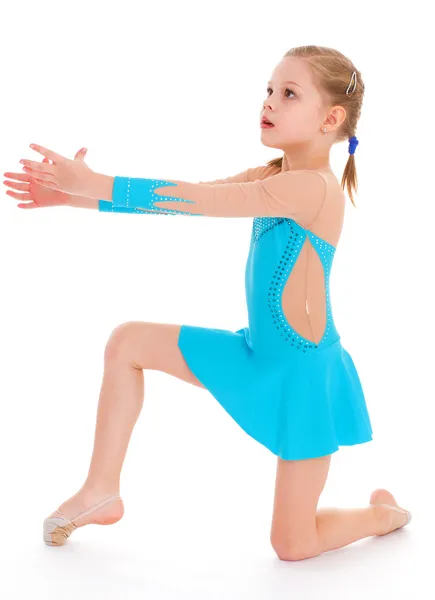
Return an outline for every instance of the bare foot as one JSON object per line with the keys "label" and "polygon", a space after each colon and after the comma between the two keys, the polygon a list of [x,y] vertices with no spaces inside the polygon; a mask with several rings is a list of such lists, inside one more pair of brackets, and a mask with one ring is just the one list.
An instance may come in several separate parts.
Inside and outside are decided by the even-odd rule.
{"label": "bare foot", "polygon": [[370,499],[370,504],[375,505],[379,505],[385,503],[397,507],[398,511],[384,506],[378,506],[377,510],[379,511],[380,517],[380,532],[376,535],[384,535],[404,526],[408,521],[410,513],[401,507],[399,507],[393,495],[385,489],[379,488],[372,492]]}

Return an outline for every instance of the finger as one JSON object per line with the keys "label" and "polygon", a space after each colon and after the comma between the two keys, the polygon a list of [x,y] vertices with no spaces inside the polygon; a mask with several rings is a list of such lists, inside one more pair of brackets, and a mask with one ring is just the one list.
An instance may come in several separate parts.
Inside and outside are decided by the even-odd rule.
{"label": "finger", "polygon": [[29,193],[20,193],[14,192],[10,190],[7,190],[6,193],[8,195],[19,200],[33,200],[31,194]]}
{"label": "finger", "polygon": [[42,170],[41,168],[42,162],[33,161],[25,159],[20,159],[20,163],[34,170],[43,172],[49,174],[54,174],[54,172],[55,166],[44,163],[44,166]]}
{"label": "finger", "polygon": [[24,170],[36,180],[39,182],[43,180],[46,184],[55,185],[55,182],[51,179],[53,175],[52,174],[48,174],[28,168],[29,167],[23,167],[23,171]]}
{"label": "finger", "polygon": [[66,158],[46,148],[36,144],[30,144],[30,147],[44,156],[50,159],[54,162],[60,162]]}
{"label": "finger", "polygon": [[28,202],[30,203],[22,204],[18,204],[17,207],[27,209],[31,209],[36,208],[39,206],[34,202]]}
{"label": "finger", "polygon": [[76,154],[74,158],[75,159],[79,159],[83,158],[87,151],[87,149],[85,148],[81,148]]}
{"label": "finger", "polygon": [[26,190],[26,191],[30,189],[30,183],[18,183],[11,181],[3,181],[4,184],[14,189],[22,190]]}
{"label": "finger", "polygon": [[6,172],[5,171],[4,176],[22,181],[29,181],[30,176],[28,174],[24,173],[16,173]]}
{"label": "finger", "polygon": [[54,182],[36,178],[38,177],[33,177],[34,181],[40,185],[41,186],[58,191],[62,191],[59,187],[55,182]]}

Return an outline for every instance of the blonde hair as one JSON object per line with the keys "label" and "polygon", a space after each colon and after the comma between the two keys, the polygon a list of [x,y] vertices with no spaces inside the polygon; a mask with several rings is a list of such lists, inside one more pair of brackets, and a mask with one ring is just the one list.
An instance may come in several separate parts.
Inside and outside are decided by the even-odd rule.
{"label": "blonde hair", "polygon": [[[346,111],[346,117],[338,131],[336,142],[347,140],[355,135],[356,126],[360,116],[365,87],[360,72],[354,65],[351,60],[337,50],[328,47],[308,45],[291,48],[284,56],[292,56],[299,57],[305,60],[311,68],[315,83],[326,103],[342,106]],[[352,194],[352,188],[356,191],[358,186],[354,153],[349,155],[342,177],[341,185],[342,189],[346,188],[353,205],[356,206]],[[270,160],[266,165],[282,167],[283,157]],[[356,76],[356,86],[355,79],[351,82],[354,71]]]}

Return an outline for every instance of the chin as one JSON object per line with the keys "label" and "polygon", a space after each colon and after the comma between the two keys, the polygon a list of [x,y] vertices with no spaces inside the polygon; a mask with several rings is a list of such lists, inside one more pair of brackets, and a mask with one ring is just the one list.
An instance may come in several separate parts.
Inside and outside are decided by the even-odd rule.
{"label": "chin", "polygon": [[273,142],[263,138],[263,136],[261,136],[261,142],[264,146],[274,148],[279,148],[279,146],[277,146],[276,141],[274,144]]}

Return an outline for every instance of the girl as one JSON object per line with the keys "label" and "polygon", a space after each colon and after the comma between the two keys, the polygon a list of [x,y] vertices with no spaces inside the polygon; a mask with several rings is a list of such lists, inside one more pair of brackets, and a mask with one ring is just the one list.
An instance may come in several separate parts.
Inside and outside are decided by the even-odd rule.
{"label": "girl", "polygon": [[[45,157],[42,163],[23,159],[25,174],[5,174],[26,183],[3,182],[25,194],[9,192],[13,197],[33,201],[19,206],[23,208],[60,205],[94,208],[102,212],[124,212],[145,215],[170,215],[224,217],[254,217],[245,275],[249,325],[236,331],[181,325],[140,322],[124,322],[113,331],[107,344],[92,458],[87,478],[81,489],[44,520],[44,541],[50,545],[62,545],[74,529],[89,523],[109,524],[121,519],[124,508],[119,492],[120,474],[132,431],[142,407],[144,388],[143,369],[160,370],[208,390],[243,430],[277,456],[277,473],[270,543],[280,560],[301,560],[372,535],[384,535],[409,523],[410,513],[398,506],[392,494],[383,489],[374,490],[366,507],[352,509],[316,508],[325,484],[332,454],[341,447],[372,441],[372,429],[360,380],[351,356],[342,345],[333,319],[329,287],[330,271],[343,225],[345,201],[344,183],[353,203],[352,188],[357,189],[354,154],[358,141],[354,135],[365,90],[359,71],[347,57],[332,48],[308,46],[291,49],[273,70],[261,112],[261,140],[267,146],[283,150],[282,157],[222,180],[196,183],[117,176],[111,177],[93,172],[84,162],[85,151],[78,152],[73,161],[38,145],[30,146]],[[350,155],[340,184],[332,171],[329,158],[332,145],[348,138]]]}

